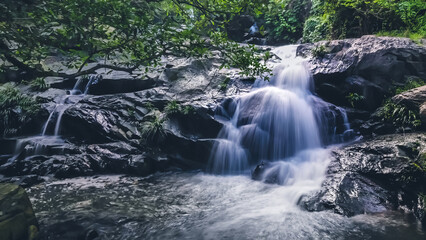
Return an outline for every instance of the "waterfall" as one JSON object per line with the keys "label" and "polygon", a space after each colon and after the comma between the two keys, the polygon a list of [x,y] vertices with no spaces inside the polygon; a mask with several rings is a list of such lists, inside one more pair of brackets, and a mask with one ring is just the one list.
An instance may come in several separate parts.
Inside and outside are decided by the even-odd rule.
{"label": "waterfall", "polygon": [[[53,110],[50,114],[46,122],[43,127],[42,132],[42,136],[46,136],[48,129],[51,124],[52,120],[56,118],[54,127],[53,136],[60,136],[60,126],[63,115],[65,111],[77,101],[84,97],[84,96],[88,94],[91,86],[96,84],[103,79],[101,75],[93,75],[88,78],[85,86],[83,88],[83,83],[86,79],[84,78],[79,78],[76,82],[72,90],[67,91],[67,95],[61,98],[61,99],[55,106]],[[74,99],[70,99],[71,96],[78,96]]]}
{"label": "waterfall", "polygon": [[279,64],[275,64],[272,79],[268,82],[259,79],[255,83],[253,89],[250,93],[236,98],[231,102],[225,102],[218,110],[218,116],[225,119],[224,126],[220,132],[209,161],[209,171],[218,174],[240,174],[249,172],[251,168],[258,165],[253,175],[254,178],[268,182],[273,182],[285,185],[292,185],[309,180],[318,179],[323,177],[328,157],[325,147],[331,144],[342,142],[350,136],[351,132],[344,109],[325,102],[314,94],[314,85],[311,73],[307,70],[304,60],[295,57],[296,45],[277,48],[275,54],[282,59]]}
{"label": "waterfall", "polygon": [[[18,139],[17,140],[13,157],[9,159],[8,163],[12,162],[22,155],[25,157],[34,155],[45,154],[48,148],[59,148],[64,144],[64,140],[60,137],[61,125],[63,115],[67,109],[80,100],[89,93],[90,87],[102,80],[102,76],[98,75],[94,75],[87,78],[79,78],[76,82],[72,90],[67,91],[67,95],[63,96],[55,105],[48,118],[44,124],[41,131],[41,135]],[[84,84],[86,80],[88,83]]]}

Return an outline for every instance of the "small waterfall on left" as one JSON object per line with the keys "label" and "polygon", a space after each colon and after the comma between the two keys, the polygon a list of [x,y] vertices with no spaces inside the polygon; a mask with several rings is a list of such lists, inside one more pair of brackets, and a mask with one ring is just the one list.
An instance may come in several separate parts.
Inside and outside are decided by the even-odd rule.
{"label": "small waterfall on left", "polygon": [[65,142],[61,135],[61,124],[63,115],[67,109],[79,101],[90,92],[90,86],[96,84],[103,79],[101,75],[93,75],[87,78],[79,78],[74,85],[73,89],[66,91],[67,94],[61,97],[59,101],[54,106],[42,128],[40,135],[17,139],[13,157],[7,162],[12,162],[19,158],[35,155],[40,155],[45,153],[47,148],[54,149],[55,152],[61,152],[62,147]]}

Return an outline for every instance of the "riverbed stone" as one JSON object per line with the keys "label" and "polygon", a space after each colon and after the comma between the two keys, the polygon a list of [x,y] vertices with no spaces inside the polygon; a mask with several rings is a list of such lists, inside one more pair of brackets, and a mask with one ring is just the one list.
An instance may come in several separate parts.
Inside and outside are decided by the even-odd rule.
{"label": "riverbed stone", "polygon": [[[372,111],[379,107],[384,96],[389,96],[395,86],[400,86],[405,84],[408,76],[414,76],[422,79],[426,79],[426,48],[413,42],[409,38],[380,37],[367,35],[360,38],[352,39],[325,41],[299,45],[297,52],[298,55],[308,57],[309,65],[315,81],[316,86],[321,97],[330,101],[335,104],[350,106],[350,103],[342,98],[347,96],[351,93],[356,93],[364,97],[355,107]],[[324,45],[324,53],[320,56],[313,56],[314,49],[318,49]],[[353,84],[351,79],[362,79],[362,85]],[[338,89],[341,91],[334,91]]]}

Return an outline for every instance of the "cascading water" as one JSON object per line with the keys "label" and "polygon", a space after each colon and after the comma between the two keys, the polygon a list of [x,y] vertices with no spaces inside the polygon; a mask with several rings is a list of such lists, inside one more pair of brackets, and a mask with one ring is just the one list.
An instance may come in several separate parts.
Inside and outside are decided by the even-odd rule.
{"label": "cascading water", "polygon": [[[67,95],[63,96],[56,104],[42,128],[41,135],[17,140],[14,156],[8,161],[10,162],[16,159],[21,153],[25,152],[24,156],[38,155],[44,153],[47,147],[61,148],[59,147],[64,144],[64,140],[60,136],[62,116],[67,109],[80,100],[87,94],[89,94],[90,86],[96,84],[103,79],[101,75],[92,75],[88,79],[82,78],[78,79],[72,90],[67,91]],[[86,79],[87,83],[84,84]]]}
{"label": "cascading water", "polygon": [[274,74],[269,83],[259,79],[254,86],[254,90],[249,93],[223,105],[219,110],[219,115],[226,120],[213,149],[209,164],[209,169],[212,173],[221,174],[239,174],[248,173],[253,166],[260,164],[253,173],[253,178],[264,181],[288,186],[290,191],[288,197],[291,202],[295,203],[300,195],[319,187],[323,179],[328,162],[328,150],[323,147],[333,143],[338,143],[348,138],[351,134],[345,111],[331,104],[325,102],[313,93],[314,86],[311,74],[307,69],[302,59],[295,58],[296,46],[285,46],[275,50],[275,54],[282,59],[281,63],[275,65]]}

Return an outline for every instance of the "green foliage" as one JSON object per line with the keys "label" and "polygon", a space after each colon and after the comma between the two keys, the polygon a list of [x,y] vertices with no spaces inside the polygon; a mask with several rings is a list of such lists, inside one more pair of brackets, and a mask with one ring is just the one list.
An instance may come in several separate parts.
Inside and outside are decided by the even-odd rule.
{"label": "green foliage", "polygon": [[241,74],[244,76],[259,76],[268,81],[272,72],[266,65],[266,61],[272,56],[268,51],[262,54],[257,47],[253,45],[243,46],[235,42],[226,41],[226,34],[218,31],[216,32],[212,32],[210,36],[214,45],[223,50],[224,61],[220,68],[227,68],[232,67],[241,69]]}
{"label": "green foliage", "polygon": [[193,106],[189,105],[187,105],[183,107],[181,112],[185,115],[195,114],[195,110]]}
{"label": "green foliage", "polygon": [[132,108],[127,108],[127,112],[129,116],[134,117],[136,113],[136,109],[134,107]]}
{"label": "green foliage", "polygon": [[[148,1],[142,0],[66,0],[59,1],[48,0],[4,0],[0,5],[0,61],[5,63],[0,65],[1,70],[18,70],[37,77],[53,76],[68,77],[74,77],[92,73],[101,67],[130,73],[139,68],[158,65],[162,56],[169,55],[188,57],[205,57],[211,49],[217,49],[221,51],[236,51],[236,53],[225,54],[223,57],[239,55],[243,51],[248,50],[249,52],[237,59],[226,59],[228,63],[243,68],[246,73],[262,73],[268,69],[257,62],[255,66],[249,66],[256,58],[248,55],[253,53],[253,49],[238,46],[230,42],[226,36],[218,41],[208,41],[209,33],[214,32],[224,33],[225,25],[234,16],[246,11],[253,11],[263,0],[252,1],[244,0],[219,1],[203,0],[191,1],[169,0]],[[51,68],[47,61],[48,57],[62,55],[66,61],[65,67],[70,68],[74,71],[70,73],[59,72],[56,68]],[[86,69],[88,63],[95,61],[99,64]],[[225,45],[231,47],[221,48]]]}
{"label": "green foliage", "polygon": [[392,31],[381,31],[375,34],[375,35],[380,36],[400,37],[410,38],[413,41],[419,44],[420,44],[421,39],[426,38],[426,31],[424,32],[418,32],[414,33],[408,30],[400,31],[402,30],[394,30]]}
{"label": "green foliage", "polygon": [[33,89],[37,91],[44,91],[48,89],[49,87],[50,86],[46,83],[44,78],[39,77],[39,78],[34,79],[30,84],[32,88]]}
{"label": "green foliage", "polygon": [[303,31],[303,41],[306,42],[316,42],[318,41],[327,39],[330,35],[331,25],[329,21],[329,17],[327,16],[312,16],[306,20]]}
{"label": "green foliage", "polygon": [[[395,32],[403,33],[406,32],[415,35],[425,37],[426,33],[426,5],[424,0],[403,0],[399,1],[379,0],[368,1],[360,0],[314,0],[310,20],[305,22],[304,41],[315,41],[318,39],[331,38],[335,39],[337,38],[358,37],[362,35],[380,32],[384,34]],[[327,36],[322,35],[326,33]]]}
{"label": "green foliage", "polygon": [[220,90],[224,91],[225,90],[226,90],[230,81],[230,78],[228,77],[224,79],[219,85]]}
{"label": "green foliage", "polygon": [[311,53],[313,57],[321,57],[321,58],[325,56],[327,53],[326,47],[323,45],[318,45],[313,48],[312,47]]}
{"label": "green foliage", "polygon": [[426,211],[426,193],[419,193],[419,200],[423,203],[421,203],[423,207],[424,211]]}
{"label": "green foliage", "polygon": [[419,78],[413,77],[409,77],[407,81],[404,86],[396,88],[395,93],[395,94],[399,94],[406,91],[426,85],[426,81]]}
{"label": "green foliage", "polygon": [[303,31],[303,27],[305,19],[308,14],[307,10],[311,0],[283,0],[281,1],[269,1],[266,11],[264,15],[265,23],[265,28],[268,33],[268,37],[272,42],[281,43],[294,43],[302,37]]}
{"label": "green foliage", "polygon": [[414,129],[418,128],[421,124],[420,118],[418,113],[410,109],[405,106],[393,103],[392,101],[388,100],[379,111],[379,116],[382,117],[382,121],[392,123],[396,128],[403,127],[401,128],[407,127],[414,128]]}
{"label": "green foliage", "polygon": [[349,93],[346,97],[346,98],[353,108],[354,106],[355,108],[355,104],[358,102],[359,102],[366,98],[365,97],[361,95],[360,95],[357,93]]}
{"label": "green foliage", "polygon": [[181,107],[179,103],[175,100],[170,101],[165,107],[164,110],[167,115],[170,115],[179,113],[181,111]]}
{"label": "green foliage", "polygon": [[141,132],[143,139],[144,142],[148,144],[155,144],[159,142],[165,135],[164,127],[164,123],[166,119],[162,113],[157,110],[153,110],[148,116],[147,114],[145,121],[140,125],[139,130]]}
{"label": "green foliage", "polygon": [[39,105],[30,97],[26,95],[21,93],[14,85],[10,84],[5,84],[0,87],[0,131],[2,131],[2,135],[7,135],[14,134],[18,131],[20,127],[27,123],[38,113],[39,109]]}
{"label": "green foliage", "polygon": [[420,153],[414,164],[415,166],[421,170],[426,172],[426,153],[424,152],[422,153]]}
{"label": "green foliage", "polygon": [[145,104],[144,102],[144,107],[149,111],[155,110],[156,109],[154,105],[150,102],[146,102]]}

